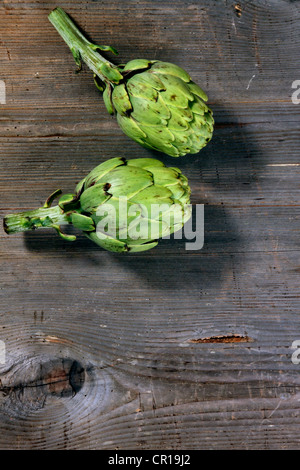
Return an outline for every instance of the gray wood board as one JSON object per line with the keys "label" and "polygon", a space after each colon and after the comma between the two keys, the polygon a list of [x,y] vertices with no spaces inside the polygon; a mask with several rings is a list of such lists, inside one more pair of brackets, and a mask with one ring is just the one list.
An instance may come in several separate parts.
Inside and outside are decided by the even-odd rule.
{"label": "gray wood board", "polygon": [[124,135],[113,117],[109,117],[87,67],[78,75],[71,53],[46,18],[56,1],[4,1],[0,2],[0,79],[5,81],[7,102],[0,105],[0,155],[1,215],[37,207],[58,187],[67,192],[96,165],[114,156],[161,158],[167,165],[180,167],[190,180],[193,204],[205,204],[205,242],[202,251],[185,251],[185,240],[163,240],[155,249],[141,254],[119,255],[103,251],[79,233],[75,243],[63,241],[51,230],[8,236],[0,232],[0,316],[0,340],[5,343],[6,359],[0,366],[0,449],[299,449],[300,401],[300,364],[292,363],[292,343],[300,338],[299,295],[299,235],[300,105],[292,104],[293,82],[299,78],[300,1],[121,1],[63,1],[59,4],[71,15],[94,42],[113,45],[120,51],[114,62],[121,63],[137,57],[153,58],[173,62],[184,67],[207,92],[216,122],[213,140],[198,155],[176,159],[143,149]]}

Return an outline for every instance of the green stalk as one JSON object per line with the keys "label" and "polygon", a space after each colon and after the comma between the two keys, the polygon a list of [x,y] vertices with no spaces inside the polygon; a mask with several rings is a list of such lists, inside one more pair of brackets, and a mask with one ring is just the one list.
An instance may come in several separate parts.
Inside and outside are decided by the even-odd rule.
{"label": "green stalk", "polygon": [[110,51],[114,53],[118,53],[115,49],[109,46],[97,46],[86,39],[71,19],[62,8],[57,8],[51,12],[48,18],[69,47],[74,57],[76,63],[80,68],[82,59],[92,71],[104,82],[108,82],[112,84],[117,84],[124,78],[115,66],[96,51],[99,50]]}
{"label": "green stalk", "polygon": [[69,224],[69,220],[68,216],[64,213],[58,205],[53,207],[48,208],[44,207],[36,210],[22,212],[14,214],[7,215],[4,219],[3,224],[4,229],[7,234],[17,233],[40,228],[47,228],[52,227],[59,231],[60,231],[59,226],[62,225]]}

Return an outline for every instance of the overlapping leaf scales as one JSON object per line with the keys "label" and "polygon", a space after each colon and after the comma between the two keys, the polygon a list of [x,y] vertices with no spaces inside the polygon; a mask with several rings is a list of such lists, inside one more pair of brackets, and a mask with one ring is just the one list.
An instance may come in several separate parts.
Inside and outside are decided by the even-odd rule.
{"label": "overlapping leaf scales", "polygon": [[124,166],[124,161],[121,157],[117,157],[108,160],[102,163],[93,169],[81,183],[79,183],[78,188],[84,182],[85,189],[86,188],[88,188],[91,184],[95,184],[98,181],[106,174],[112,170],[120,166]]}
{"label": "overlapping leaf scales", "polygon": [[129,79],[126,85],[129,95],[142,98],[154,102],[158,99],[158,90],[160,90],[163,85],[160,81],[154,80],[149,72],[143,72],[145,73],[135,75]]}
{"label": "overlapping leaf scales", "polygon": [[115,197],[120,196],[126,196],[129,198],[151,184],[153,184],[153,178],[151,173],[144,169],[132,166],[124,166],[121,168],[117,168],[113,170],[99,180],[98,183],[102,182],[110,186],[108,191]]}
{"label": "overlapping leaf scales", "polygon": [[166,167],[158,168],[154,167],[149,170],[152,172],[155,186],[156,185],[167,185],[176,184],[178,181],[179,173],[175,169]]}
{"label": "overlapping leaf scales", "polygon": [[127,135],[137,142],[143,145],[143,139],[147,139],[147,134],[143,131],[136,121],[130,116],[131,117],[125,117],[118,114],[117,116],[117,120],[120,127],[126,135]]}
{"label": "overlapping leaf scales", "polygon": [[87,212],[91,212],[97,209],[98,206],[104,203],[109,200],[110,196],[107,192],[104,184],[100,183],[92,186],[88,188],[81,194],[80,199],[80,204],[82,211]]}
{"label": "overlapping leaf scales", "polygon": [[128,160],[127,165],[128,166],[135,166],[141,168],[147,169],[147,170],[151,171],[151,167],[163,167],[165,166],[164,163],[159,160],[151,158],[139,158],[135,159],[132,159]]}
{"label": "overlapping leaf scales", "polygon": [[167,120],[170,114],[169,110],[165,107],[164,103],[160,100],[152,104],[147,100],[140,98],[131,97],[132,104],[134,110],[131,116],[138,123],[142,123],[147,125],[158,126],[162,127],[167,125]]}
{"label": "overlapping leaf scales", "polygon": [[149,68],[150,65],[156,61],[152,61],[144,59],[135,59],[130,61],[124,66],[123,70],[122,68],[122,73],[146,69]]}
{"label": "overlapping leaf scales", "polygon": [[185,70],[178,66],[174,64],[166,62],[156,61],[151,67],[151,72],[154,72],[158,74],[166,74],[174,76],[179,78],[185,82],[189,83],[191,79],[189,75]]}
{"label": "overlapping leaf scales", "polygon": [[164,101],[168,105],[175,106],[183,109],[188,108],[189,102],[194,99],[194,95],[189,91],[187,84],[183,82],[180,78],[170,75],[160,75],[160,77],[165,86],[166,90],[160,93]]}
{"label": "overlapping leaf scales", "polygon": [[208,108],[207,106],[202,99],[195,95],[194,96],[194,100],[189,103],[190,108],[194,114],[197,114],[204,115],[204,113],[208,112]]}
{"label": "overlapping leaf scales", "polygon": [[142,212],[143,217],[152,218],[154,217],[153,211],[156,205],[167,204],[173,204],[172,195],[172,191],[164,186],[160,186],[156,184],[153,185],[148,187],[142,190],[139,194],[132,197],[130,201],[133,203],[141,204]]}
{"label": "overlapping leaf scales", "polygon": [[188,86],[189,86],[190,91],[195,95],[199,97],[204,101],[207,101],[208,99],[208,98],[205,92],[195,83],[191,81]]}

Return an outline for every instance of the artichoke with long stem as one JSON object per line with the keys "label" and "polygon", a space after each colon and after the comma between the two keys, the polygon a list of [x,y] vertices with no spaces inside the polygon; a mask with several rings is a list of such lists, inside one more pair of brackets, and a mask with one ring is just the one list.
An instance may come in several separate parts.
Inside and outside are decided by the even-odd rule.
{"label": "artichoke with long stem", "polygon": [[129,61],[125,66],[116,66],[102,56],[98,51],[109,51],[117,54],[115,49],[109,46],[98,46],[87,40],[67,14],[61,8],[57,8],[49,14],[49,19],[71,50],[77,65],[81,67],[83,60],[93,72],[96,85],[103,93],[103,100],[110,115],[116,113],[118,122],[123,132],[135,141],[147,148],[163,152],[174,157],[197,153],[211,140],[214,126],[214,120],[210,108],[206,105],[207,97],[204,91],[193,81],[188,73],[180,67],[171,63],[154,60],[138,59]]}
{"label": "artichoke with long stem", "polygon": [[149,250],[157,245],[159,238],[167,237],[174,232],[180,230],[186,221],[191,217],[190,190],[187,179],[178,168],[169,168],[158,160],[150,158],[141,158],[129,160],[117,157],[106,161],[95,168],[77,185],[74,194],[68,194],[61,196],[57,205],[52,207],[53,200],[62,194],[60,190],[54,192],[47,200],[43,207],[36,210],[7,215],[4,219],[4,230],[9,234],[43,228],[54,228],[62,238],[71,241],[75,240],[77,236],[63,233],[61,225],[71,224],[82,231],[87,237],[105,249],[114,252],[137,252]]}

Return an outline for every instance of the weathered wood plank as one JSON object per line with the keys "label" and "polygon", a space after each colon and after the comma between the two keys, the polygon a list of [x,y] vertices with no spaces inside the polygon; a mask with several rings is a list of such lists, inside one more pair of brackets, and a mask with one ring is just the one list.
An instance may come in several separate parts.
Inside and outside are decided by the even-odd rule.
{"label": "weathered wood plank", "polygon": [[[287,101],[291,94],[291,82],[297,79],[298,63],[298,24],[300,16],[299,2],[273,1],[271,9],[267,1],[253,2],[240,2],[244,9],[240,18],[236,16],[233,4],[206,0],[200,3],[188,2],[165,3],[151,1],[122,3],[122,8],[116,6],[114,2],[86,2],[85,8],[80,1],[62,4],[96,42],[112,44],[120,51],[120,56],[114,59],[120,63],[140,56],[175,61],[192,73],[195,80],[203,84],[211,99],[219,102],[249,100],[272,101],[278,99]],[[47,19],[47,14],[56,4],[50,1],[35,3],[5,1],[0,11],[3,40],[1,58],[6,65],[5,74],[10,94],[10,102],[15,105],[26,104],[37,108],[39,104],[53,106],[53,94],[60,104],[72,105],[76,96],[76,106],[86,103],[90,92],[91,75],[85,69],[79,78],[74,74],[75,66],[72,56]],[[15,94],[15,87],[21,91]]]}

